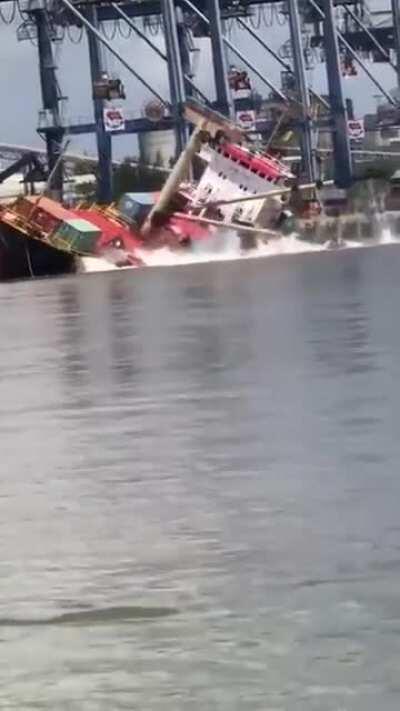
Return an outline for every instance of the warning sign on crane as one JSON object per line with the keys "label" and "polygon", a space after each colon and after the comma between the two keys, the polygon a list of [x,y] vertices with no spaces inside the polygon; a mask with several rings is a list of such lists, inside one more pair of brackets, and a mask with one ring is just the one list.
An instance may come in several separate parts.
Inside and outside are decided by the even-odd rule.
{"label": "warning sign on crane", "polygon": [[362,119],[356,120],[348,120],[348,135],[351,140],[360,140],[365,137],[365,133],[364,120]]}
{"label": "warning sign on crane", "polygon": [[103,115],[105,131],[109,132],[116,131],[123,131],[125,128],[125,119],[123,110],[120,108],[113,108],[109,107],[104,109]]}
{"label": "warning sign on crane", "polygon": [[256,127],[256,116],[254,110],[250,110],[246,111],[236,111],[236,121],[239,126],[245,130],[250,131],[254,131]]}
{"label": "warning sign on crane", "polygon": [[228,79],[233,98],[236,99],[248,98],[251,96],[252,90],[250,79],[248,75],[247,71],[239,69],[231,65],[229,72]]}

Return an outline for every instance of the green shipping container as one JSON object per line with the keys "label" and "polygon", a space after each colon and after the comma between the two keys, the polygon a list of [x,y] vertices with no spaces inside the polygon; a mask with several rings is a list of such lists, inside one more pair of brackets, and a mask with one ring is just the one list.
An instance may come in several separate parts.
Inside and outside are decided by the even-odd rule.
{"label": "green shipping container", "polygon": [[101,230],[97,227],[86,220],[79,218],[76,218],[65,221],[59,225],[54,232],[51,239],[54,240],[55,246],[59,246],[61,249],[65,249],[82,253],[91,254],[95,253],[96,244],[101,235]]}

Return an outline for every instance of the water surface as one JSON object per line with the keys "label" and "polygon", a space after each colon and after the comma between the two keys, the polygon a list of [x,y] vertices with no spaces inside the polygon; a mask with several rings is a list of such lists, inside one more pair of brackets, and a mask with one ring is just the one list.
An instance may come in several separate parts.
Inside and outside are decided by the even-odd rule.
{"label": "water surface", "polygon": [[0,709],[181,711],[187,709],[236,711],[399,711],[398,661],[400,652],[400,437],[400,248],[389,247],[373,249],[109,274],[1,285],[0,404],[1,468],[0,509]]}

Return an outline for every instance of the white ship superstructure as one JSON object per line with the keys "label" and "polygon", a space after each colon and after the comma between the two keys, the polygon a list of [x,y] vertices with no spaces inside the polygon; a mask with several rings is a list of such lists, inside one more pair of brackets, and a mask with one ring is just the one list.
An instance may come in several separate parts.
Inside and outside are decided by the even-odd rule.
{"label": "white ship superstructure", "polygon": [[[274,158],[261,153],[251,151],[238,144],[224,142],[213,146],[209,144],[203,148],[200,155],[207,165],[201,178],[193,194],[193,203],[197,206],[212,204],[221,201],[231,201],[237,198],[260,194],[264,197],[246,202],[221,205],[219,208],[224,222],[236,222],[256,226],[264,221],[265,211],[274,212],[274,200],[264,196],[270,192],[272,193],[285,186],[287,181],[293,177],[289,170],[281,162]],[[280,197],[276,196],[275,206],[277,210],[282,208]]]}

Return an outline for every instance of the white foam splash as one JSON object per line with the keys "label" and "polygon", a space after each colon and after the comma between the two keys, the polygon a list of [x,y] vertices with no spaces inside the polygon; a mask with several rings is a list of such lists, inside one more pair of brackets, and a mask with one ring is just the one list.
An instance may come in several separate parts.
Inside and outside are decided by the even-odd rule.
{"label": "white foam splash", "polygon": [[147,266],[173,266],[177,265],[221,261],[228,261],[240,259],[254,259],[285,254],[293,254],[311,251],[320,251],[325,248],[321,245],[314,245],[300,241],[294,235],[271,241],[267,244],[260,244],[256,249],[241,251],[239,240],[236,235],[233,233],[225,236],[219,242],[217,238],[196,245],[188,252],[178,252],[165,248],[149,252],[143,251],[139,254]]}
{"label": "white foam splash", "polygon": [[95,272],[110,271],[118,268],[107,260],[100,257],[86,257],[79,257],[79,264],[78,273],[90,273]]}
{"label": "white foam splash", "polygon": [[380,244],[384,245],[387,244],[393,244],[398,243],[399,240],[398,237],[393,234],[390,228],[385,227],[382,230],[380,241]]}
{"label": "white foam splash", "polygon": [[[320,244],[308,242],[298,239],[295,234],[272,240],[266,244],[261,244],[255,249],[245,251],[241,250],[239,240],[235,232],[225,232],[215,235],[206,241],[195,243],[190,250],[181,252],[172,250],[166,247],[151,251],[145,250],[138,250],[138,254],[147,267],[167,267],[212,262],[266,258],[275,256],[326,251],[336,249],[331,243]],[[340,249],[351,249],[398,243],[399,239],[393,235],[390,229],[384,228],[378,241],[371,242],[366,241],[346,240],[340,245]],[[104,259],[93,257],[82,257],[80,271],[87,273],[121,269]],[[129,269],[132,267],[125,267],[122,269]]]}

